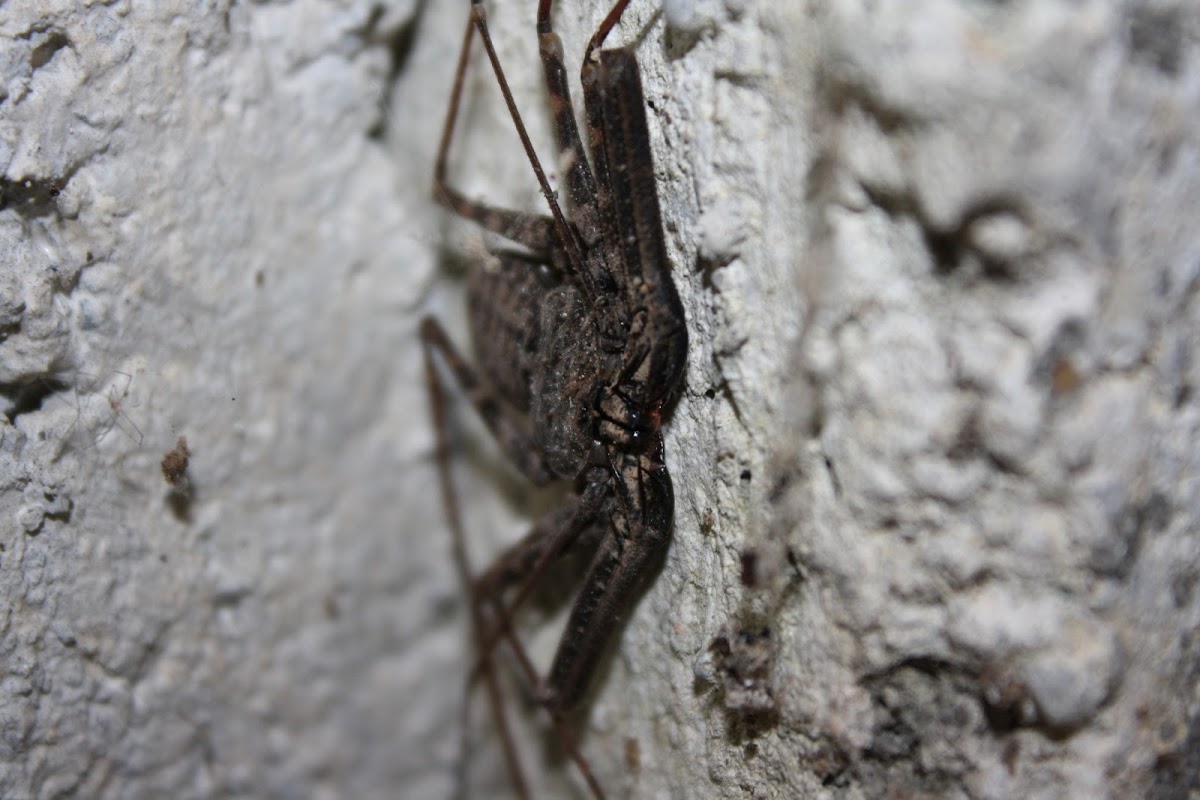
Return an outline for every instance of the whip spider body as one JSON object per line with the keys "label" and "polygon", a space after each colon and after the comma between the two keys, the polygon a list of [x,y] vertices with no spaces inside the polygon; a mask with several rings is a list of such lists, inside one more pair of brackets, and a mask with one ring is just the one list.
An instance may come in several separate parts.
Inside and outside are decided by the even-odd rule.
{"label": "whip spider body", "polygon": [[[481,0],[472,0],[435,169],[434,194],[440,204],[522,248],[494,253],[489,267],[476,266],[468,280],[469,320],[480,368],[472,369],[434,318],[425,318],[421,328],[439,448],[439,468],[458,569],[469,591],[478,661],[473,676],[483,678],[518,794],[528,795],[506,721],[490,654],[497,641],[505,638],[596,797],[604,795],[561,720],[561,713],[577,706],[590,685],[600,655],[662,559],[671,538],[674,490],[664,460],[661,418],[679,390],[688,351],[685,320],[666,257],[638,64],[631,48],[599,49],[631,0],[617,0],[588,43],[581,72],[589,156],[578,129],[567,85],[561,42],[549,22],[552,0],[540,0],[537,15],[539,50],[553,118],[553,131],[572,216],[568,221],[530,143],[491,42]],[[515,467],[535,485],[571,480],[575,489],[564,505],[537,522],[530,533],[477,576],[468,563],[449,467],[439,360],[451,373]],[[501,209],[468,199],[446,183],[447,156],[460,101],[471,42],[479,34],[550,213],[543,215]],[[512,611],[527,597],[534,581],[558,556],[587,547],[595,551],[548,673],[540,679],[509,625]]]}

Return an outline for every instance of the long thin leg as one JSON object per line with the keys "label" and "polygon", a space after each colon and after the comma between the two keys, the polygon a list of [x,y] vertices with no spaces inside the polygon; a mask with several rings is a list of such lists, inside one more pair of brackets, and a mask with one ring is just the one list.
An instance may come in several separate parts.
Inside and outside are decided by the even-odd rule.
{"label": "long thin leg", "polygon": [[[479,673],[484,681],[514,786],[522,798],[528,798],[528,791],[491,660],[491,652],[498,636],[506,639],[529,685],[540,691],[544,683],[512,628],[508,611],[497,602],[491,603],[499,634],[487,634],[490,629],[475,589],[450,469],[448,438],[446,434],[445,405],[434,359],[434,350],[445,361],[485,422],[514,463],[534,481],[535,477],[552,476],[541,461],[534,448],[501,412],[493,397],[483,389],[436,319],[427,316],[421,323],[421,341],[424,345],[426,371],[438,444],[438,468],[458,571],[469,592],[475,650],[480,653]],[[555,555],[561,553],[580,533],[598,506],[602,485],[594,485],[592,492],[586,493],[574,516],[580,522],[563,530],[545,531],[545,550],[536,561],[517,596],[518,602],[528,595],[535,579]],[[546,706],[561,743],[597,800],[604,800],[604,792],[558,711]]]}
{"label": "long thin leg", "polygon": [[[595,522],[607,491],[606,483],[591,483],[585,495],[564,508],[555,510],[538,522],[527,536],[496,558],[490,567],[475,580],[473,590],[477,601],[490,603],[498,609],[501,620],[509,620],[531,593],[538,580],[553,560],[562,556],[576,545],[583,535],[585,548],[598,544],[601,532],[595,529]],[[507,632],[498,627],[483,641],[470,677],[474,678],[481,674],[486,659],[495,645]],[[501,605],[501,597],[506,590],[518,586],[517,593],[507,605]]]}
{"label": "long thin leg", "polygon": [[[427,382],[435,431],[437,451],[437,463],[444,507],[452,538],[452,548],[461,581],[468,594],[471,616],[472,633],[478,650],[483,641],[486,624],[482,611],[471,590],[473,581],[449,460],[449,448],[443,395],[433,360],[432,345],[426,341],[424,349]],[[494,722],[498,730],[505,759],[516,793],[524,800],[531,797],[516,749],[496,674],[489,659],[481,667]]]}
{"label": "long thin leg", "polygon": [[[575,232],[567,221],[557,200],[557,195],[551,187],[530,140],[496,53],[488,30],[483,0],[471,0],[472,19],[479,33],[516,130],[549,208],[553,219],[555,235],[560,246],[566,253],[572,273],[578,276],[584,276],[584,256]],[[581,290],[594,302],[594,289],[587,280],[581,280]],[[469,37],[464,37],[465,44],[469,44]]]}
{"label": "long thin leg", "polygon": [[459,216],[470,220],[487,230],[529,249],[537,260],[549,260],[549,253],[555,241],[553,230],[553,221],[548,217],[500,208],[468,199],[458,191],[446,185],[438,185],[436,189],[438,202]]}
{"label": "long thin leg", "polygon": [[505,413],[497,398],[484,385],[454,346],[440,323],[434,317],[425,317],[421,322],[420,335],[428,353],[436,352],[451,371],[460,387],[475,408],[511,463],[536,485],[543,486],[555,478],[528,435],[517,427]]}
{"label": "long thin leg", "polygon": [[[599,81],[599,58],[595,52],[624,13],[631,0],[618,0],[612,7],[588,43],[581,68],[581,83],[583,90],[588,138],[597,188],[597,204],[603,219],[613,219],[615,200],[609,174],[609,158],[606,148],[606,125],[602,99],[605,92]],[[622,246],[618,236],[614,241],[611,226],[605,229],[610,238],[609,245],[614,249]]]}
{"label": "long thin leg", "polygon": [[589,494],[586,499],[576,498],[569,504],[551,512],[537,522],[529,534],[496,558],[489,567],[476,578],[474,588],[477,596],[483,599],[495,598],[514,587],[519,587],[518,595],[509,606],[511,612],[528,593],[524,586],[539,576],[539,571],[556,558],[564,555],[578,544],[595,544],[593,528],[601,503],[593,500],[594,494],[602,494],[606,487],[601,485],[598,492]]}
{"label": "long thin leg", "polygon": [[[585,51],[583,62],[585,67],[595,62],[594,52],[600,48],[607,36],[623,15],[626,8],[632,0],[617,0],[590,40]],[[550,0],[542,0],[548,3]]]}
{"label": "long thin leg", "polygon": [[[572,733],[560,713],[548,705],[544,705],[558,734],[560,743],[580,772],[596,800],[605,800],[606,796],[591,770],[590,765],[583,755]],[[512,650],[528,683],[533,686],[543,686],[542,680],[530,661],[523,647],[519,646],[514,635],[507,639],[512,646]],[[504,619],[503,623],[506,627],[508,622]]]}
{"label": "long thin leg", "polygon": [[468,199],[458,191],[448,185],[446,176],[448,153],[461,100],[470,46],[475,30],[474,18],[468,18],[455,74],[455,78],[435,164],[434,179],[434,196],[437,201],[460,216],[474,221],[482,227],[530,249],[536,255],[544,257],[555,243],[554,220],[545,216],[501,209]]}
{"label": "long thin leg", "polygon": [[[469,682],[480,674],[486,682],[491,671],[491,651],[500,637],[506,640],[528,684],[540,695],[545,693],[546,685],[534,666],[511,625],[511,612],[528,594],[535,582],[552,558],[562,553],[581,532],[575,523],[584,517],[579,503],[572,511],[571,518],[556,529],[536,527],[530,535],[501,558],[512,555],[514,551],[523,551],[514,560],[532,564],[525,575],[503,575],[495,566],[484,573],[483,581],[491,581],[497,588],[507,581],[522,581],[517,597],[507,609],[501,605],[499,595],[486,599],[478,590],[479,580],[472,586],[472,607],[480,616],[476,639],[476,647],[479,659],[469,677]],[[560,713],[549,704],[544,704],[562,746],[577,768],[597,800],[604,800],[605,796],[586,759]],[[484,603],[491,607],[495,622],[492,635],[485,635],[481,609]],[[562,515],[556,511],[543,520],[548,526],[560,521]]]}
{"label": "long thin leg", "polygon": [[540,55],[554,123],[555,135],[560,161],[564,165],[572,209],[586,239],[589,229],[595,229],[599,223],[594,220],[596,186],[577,126],[567,81],[561,40],[553,31],[550,16],[552,0],[541,0],[537,11],[537,29]]}

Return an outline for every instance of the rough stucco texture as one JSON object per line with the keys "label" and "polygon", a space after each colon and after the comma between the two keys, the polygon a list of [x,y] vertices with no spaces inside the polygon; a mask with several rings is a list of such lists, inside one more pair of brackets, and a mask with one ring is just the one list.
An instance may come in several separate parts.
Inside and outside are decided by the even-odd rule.
{"label": "rough stucco texture", "polygon": [[[667,241],[692,337],[686,388],[667,426],[667,457],[676,485],[676,538],[661,574],[630,619],[575,730],[611,797],[1186,797],[1200,770],[1198,491],[1200,276],[1200,12],[1189,2],[922,3],[711,0],[634,1],[613,38],[636,43],[647,95]],[[470,654],[434,469],[416,321],[432,311],[464,342],[459,268],[486,256],[486,239],[429,203],[430,174],[467,2],[12,2],[0,14],[0,640],[0,797],[498,797],[510,790],[484,702],[460,714]],[[451,177],[468,195],[531,210],[541,201],[491,78],[476,58],[451,159]],[[532,492],[506,468],[461,400],[451,414],[458,475],[475,563],[519,536],[554,497]],[[492,2],[488,21],[536,146],[550,152],[530,2]],[[512,684],[515,726],[537,796],[585,795],[538,712]],[[575,65],[606,4],[589,0],[557,9],[568,65]],[[535,660],[544,665],[559,631],[539,606],[520,619]],[[166,482],[160,462],[185,436],[190,456],[179,486]]]}
{"label": "rough stucco texture", "polygon": [[[410,13],[401,4],[375,15],[370,4],[7,3],[0,17],[3,57],[0,152],[6,203],[0,219],[5,321],[0,370],[10,405],[0,440],[3,515],[0,797],[366,796],[388,786],[410,785],[415,797],[445,793],[445,764],[453,755],[456,690],[421,692],[440,660],[457,664],[459,639],[446,614],[457,590],[443,550],[433,546],[441,517],[411,473],[429,450],[412,313],[434,264],[425,197],[397,193],[397,184],[427,185],[427,158],[413,154],[411,175],[374,139],[391,68],[389,46]],[[190,445],[189,497],[174,496],[159,463],[181,435]]]}

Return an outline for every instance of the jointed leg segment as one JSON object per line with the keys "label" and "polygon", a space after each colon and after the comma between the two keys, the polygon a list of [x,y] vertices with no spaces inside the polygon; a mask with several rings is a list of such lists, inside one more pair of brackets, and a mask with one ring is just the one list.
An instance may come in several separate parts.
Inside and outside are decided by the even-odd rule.
{"label": "jointed leg segment", "polygon": [[[471,570],[450,466],[444,395],[435,363],[435,354],[444,361],[515,465],[531,478],[542,475],[545,468],[533,447],[504,415],[495,398],[486,390],[452,345],[440,324],[428,316],[422,323],[421,332],[437,445],[437,460],[444,505],[452,535],[454,557],[471,605],[473,638],[479,660],[470,674],[469,683],[482,676],[513,782],[520,798],[530,797],[515,746],[492,661],[492,651],[501,637],[507,641],[529,685],[540,694],[544,684],[511,627],[511,613],[527,598],[535,582],[551,561],[565,553],[592,525],[603,499],[605,484],[594,484],[569,506],[547,515],[534,529],[479,578]],[[605,795],[561,716],[553,709],[547,708],[562,744],[597,799]],[[519,587],[516,596],[506,608],[501,594],[509,587]]]}

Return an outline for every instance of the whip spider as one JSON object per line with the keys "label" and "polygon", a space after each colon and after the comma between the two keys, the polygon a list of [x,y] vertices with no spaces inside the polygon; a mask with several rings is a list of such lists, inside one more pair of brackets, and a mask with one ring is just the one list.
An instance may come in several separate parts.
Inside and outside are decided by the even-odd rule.
{"label": "whip spider", "polygon": [[[535,154],[493,47],[482,0],[472,0],[435,168],[434,196],[447,209],[520,247],[495,251],[487,266],[477,264],[467,280],[469,321],[479,368],[470,367],[436,319],[425,317],[421,326],[438,447],[438,466],[456,562],[469,593],[477,661],[471,677],[483,680],[517,794],[529,796],[505,714],[492,661],[493,646],[505,640],[595,797],[604,794],[563,722],[561,714],[577,706],[590,685],[601,654],[663,558],[673,527],[673,488],[665,463],[660,424],[682,381],[688,344],[683,310],[670,274],[664,243],[638,63],[631,48],[600,49],[631,0],[617,0],[587,44],[581,71],[588,147],[585,151],[568,89],[561,42],[551,26],[551,0],[540,0],[536,14],[539,53],[549,96],[558,161],[566,186],[568,219]],[[574,489],[566,503],[537,522],[529,534],[478,575],[469,565],[451,476],[439,362],[470,401],[513,465],[534,485],[571,481]],[[446,183],[447,157],[462,94],[469,52],[478,34],[546,202],[549,215],[506,210],[470,200]],[[548,673],[543,677],[533,668],[511,626],[512,612],[527,598],[535,581],[560,555],[585,549],[594,553]]]}

